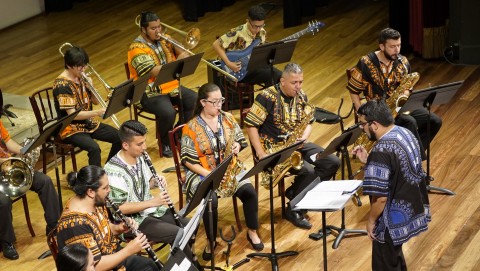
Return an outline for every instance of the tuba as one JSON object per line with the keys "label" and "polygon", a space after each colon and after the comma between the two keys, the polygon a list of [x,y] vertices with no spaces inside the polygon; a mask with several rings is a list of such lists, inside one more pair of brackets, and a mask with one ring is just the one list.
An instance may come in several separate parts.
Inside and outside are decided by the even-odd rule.
{"label": "tuba", "polygon": [[[220,184],[218,189],[216,191],[219,196],[224,197],[231,197],[236,191],[238,183],[236,177],[241,171],[246,169],[246,168],[242,161],[239,160],[237,155],[233,155],[232,159],[226,171],[226,173]],[[232,129],[226,144],[226,149],[223,157],[228,157],[232,152],[233,143],[235,142],[235,138],[234,121],[227,116],[224,111],[220,111],[227,119],[232,125]]]}
{"label": "tuba", "polygon": [[[40,155],[40,147],[38,147],[20,158],[14,157],[9,158],[0,164],[0,192],[11,197],[18,197],[24,195],[30,188],[33,182],[34,166],[37,162]],[[25,146],[35,139],[29,137],[24,140],[22,145]]]}
{"label": "tuba", "polygon": [[[394,119],[397,115],[399,107],[400,108],[405,104],[408,99],[408,96],[404,94],[406,90],[412,89],[414,85],[418,82],[419,78],[419,73],[416,72],[403,76],[398,87],[394,91],[392,95],[387,99],[386,98],[386,103],[389,107],[391,111]],[[356,146],[360,145],[364,147],[368,152],[372,149],[375,142],[370,140],[366,134],[362,133],[359,138],[355,142]],[[408,114],[407,112],[404,114]]]}
{"label": "tuba", "polygon": [[[272,178],[272,185],[276,186],[279,182],[291,168],[298,170],[302,169],[303,163],[303,159],[301,153],[295,150],[290,157],[282,163],[275,166],[271,173],[266,172],[262,172],[261,185],[267,189],[270,189],[270,178]],[[270,154],[289,146],[294,144],[296,141],[303,133],[313,117],[315,112],[314,107],[309,104],[306,104],[301,121],[296,125],[291,134],[288,134],[286,139],[282,145],[276,144],[270,144],[269,142],[265,142],[264,145],[266,152]]]}

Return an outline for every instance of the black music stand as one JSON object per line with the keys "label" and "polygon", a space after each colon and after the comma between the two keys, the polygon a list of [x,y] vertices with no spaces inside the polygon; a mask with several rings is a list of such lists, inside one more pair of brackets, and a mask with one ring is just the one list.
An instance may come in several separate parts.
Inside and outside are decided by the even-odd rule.
{"label": "black music stand", "polygon": [[[348,151],[348,145],[354,144],[355,140],[359,137],[362,132],[362,130],[358,128],[358,125],[354,125],[346,130],[346,131],[332,141],[325,150],[317,155],[317,159],[320,159],[334,152],[341,153],[342,157],[342,179],[345,180],[344,171],[344,164],[346,162],[349,179],[353,179],[351,166]],[[342,207],[342,218],[341,227],[331,225],[327,225],[316,233],[309,234],[310,239],[318,240],[322,238],[326,232],[327,235],[334,231],[338,233],[332,246],[333,250],[337,248],[344,237],[349,234],[367,234],[366,230],[350,229],[346,229],[345,224],[345,209]],[[299,196],[304,195],[315,186],[308,186]],[[358,195],[354,195],[357,199],[357,205],[360,206],[362,205]]]}
{"label": "black music stand", "polygon": [[[271,172],[276,165],[283,162],[291,156],[291,154],[305,141],[300,141],[279,151],[271,154],[261,159],[247,172],[242,176],[236,179],[239,181],[243,180],[260,173],[264,171]],[[272,245],[271,249],[271,253],[251,253],[247,255],[248,258],[257,257],[264,257],[268,258],[271,262],[272,266],[272,270],[279,270],[277,259],[283,257],[298,255],[298,252],[294,251],[276,252],[275,243],[274,222],[273,189],[273,181],[270,174],[269,176],[270,188],[269,190],[270,194],[270,215],[271,237],[271,241]]]}
{"label": "black music stand", "polygon": [[[196,190],[192,198],[184,209],[178,213],[183,217],[187,216],[194,209],[200,204],[203,199],[207,200],[210,227],[209,228],[210,236],[214,237],[213,228],[212,198],[214,191],[219,188],[220,183],[223,178],[232,158],[232,154],[226,158],[214,169],[203,180],[199,185]],[[215,271],[215,258],[213,254],[212,256],[210,269]],[[214,254],[214,240],[209,240],[210,245],[211,253]]]}
{"label": "black music stand", "polygon": [[48,143],[52,144],[55,166],[55,173],[56,177],[58,198],[59,202],[59,206],[63,209],[63,204],[62,200],[60,180],[57,162],[55,142],[54,141],[55,136],[59,135],[73,120],[77,116],[81,109],[79,109],[74,112],[58,120],[54,124],[50,125],[29,144],[25,146],[20,150],[23,155],[42,145]]}
{"label": "black music stand", "polygon": [[252,52],[248,63],[247,72],[252,71],[257,69],[269,67],[271,72],[272,85],[275,84],[273,76],[274,74],[273,65],[291,61],[292,56],[298,39],[292,39],[292,40],[272,42],[273,43],[268,43],[254,47]]}
{"label": "black music stand", "polygon": [[180,119],[179,123],[183,124],[184,120],[182,102],[181,86],[180,81],[181,78],[190,75],[194,73],[204,53],[203,52],[193,55],[162,65],[160,70],[156,78],[154,85],[155,86],[174,80],[179,80],[179,119]]}
{"label": "black music stand", "polygon": [[455,82],[446,84],[432,87],[418,91],[412,92],[404,106],[403,106],[399,112],[400,115],[402,112],[411,111],[417,109],[421,107],[425,107],[428,111],[427,129],[427,133],[428,143],[426,147],[427,157],[427,170],[426,174],[427,174],[426,182],[428,191],[435,191],[440,193],[444,193],[448,195],[455,195],[455,193],[449,189],[433,186],[429,184],[432,179],[430,175],[430,129],[431,107],[433,105],[440,105],[448,103],[456,93],[463,83],[463,81]]}
{"label": "black music stand", "polygon": [[103,116],[103,119],[106,119],[127,107],[134,103],[133,102],[134,90],[134,86],[133,79],[130,79],[115,87],[109,99],[109,103]]}

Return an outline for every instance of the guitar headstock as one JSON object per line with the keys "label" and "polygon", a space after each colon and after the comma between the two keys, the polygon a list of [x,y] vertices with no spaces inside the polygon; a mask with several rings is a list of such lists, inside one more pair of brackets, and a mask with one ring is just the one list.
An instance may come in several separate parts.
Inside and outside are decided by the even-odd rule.
{"label": "guitar headstock", "polygon": [[326,25],[325,24],[325,23],[314,20],[315,21],[310,21],[306,30],[308,32],[312,32],[313,35],[318,32],[319,32],[319,29]]}

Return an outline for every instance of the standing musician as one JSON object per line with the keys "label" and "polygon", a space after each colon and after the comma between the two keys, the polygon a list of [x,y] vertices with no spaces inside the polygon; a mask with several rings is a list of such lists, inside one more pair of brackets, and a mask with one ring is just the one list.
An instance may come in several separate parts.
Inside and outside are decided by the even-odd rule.
{"label": "standing musician", "polygon": [[[412,72],[408,60],[404,56],[400,55],[401,41],[401,36],[399,32],[390,28],[386,28],[381,31],[379,37],[379,50],[370,53],[360,59],[353,71],[347,86],[353,103],[356,110],[360,107],[360,95],[362,92],[367,100],[376,99],[388,99],[396,88],[398,87],[403,76]],[[395,120],[395,124],[409,129],[415,136],[420,143],[422,158],[426,159],[425,152],[425,148],[435,136],[441,127],[442,123],[441,119],[432,112],[430,116],[430,138],[427,138],[427,133],[428,111],[424,108],[419,108],[407,114],[399,114]],[[404,94],[409,96],[411,89],[407,89]]]}
{"label": "standing musician", "polygon": [[[303,79],[303,70],[297,63],[290,63],[285,66],[279,83],[265,90],[257,96],[253,105],[246,117],[247,131],[251,143],[259,159],[268,155],[267,150],[270,146],[277,146],[282,144],[285,136],[289,136],[291,134],[300,133],[297,140],[307,140],[311,133],[312,129],[311,125],[314,121],[314,116],[309,122],[304,131],[295,131],[297,124],[307,117],[304,113],[308,100],[306,94],[302,89]],[[291,169],[290,172],[296,175],[294,183],[286,191],[286,197],[291,200],[307,187],[312,181],[318,177],[322,180],[328,180],[334,176],[340,164],[339,160],[336,156],[332,155],[322,159],[314,161],[311,158],[312,155],[323,151],[324,149],[311,142],[306,142],[298,151],[302,154],[304,163],[300,170]],[[286,217],[288,221],[301,228],[308,229],[312,226],[300,211],[293,211],[287,203]]]}
{"label": "standing musician", "polygon": [[376,142],[369,155],[363,146],[356,146],[352,153],[356,155],[362,163],[366,163],[364,173],[363,194],[370,196],[370,208],[367,224],[367,233],[372,242],[372,270],[407,270],[405,259],[402,250],[402,244],[422,232],[427,230],[427,224],[430,220],[429,206],[427,190],[425,181],[426,175],[422,167],[419,143],[410,131],[402,127],[394,125],[394,121],[390,109],[383,100],[372,100],[361,105],[358,110],[360,128],[365,132],[369,139]]}
{"label": "standing musician", "polygon": [[[37,193],[45,213],[44,214],[46,224],[46,234],[56,227],[58,219],[60,216],[60,208],[58,200],[58,196],[55,190],[54,186],[50,177],[41,172],[35,171],[30,189],[31,190]],[[20,258],[13,244],[16,239],[12,222],[13,222],[12,211],[12,201],[10,197],[0,192],[0,237],[1,249],[5,258],[12,260]],[[14,154],[19,155],[21,152],[21,146],[11,138],[8,132],[5,128],[2,121],[0,119],[0,164],[4,162]],[[0,112],[3,108],[3,102],[0,105]]]}
{"label": "standing musician", "polygon": [[79,47],[73,46],[64,53],[65,70],[54,80],[53,87],[53,93],[55,101],[55,107],[58,118],[64,117],[81,108],[82,110],[68,127],[63,130],[60,136],[64,141],[88,152],[88,165],[94,165],[101,166],[101,149],[94,139],[111,143],[111,148],[107,160],[121,149],[121,143],[116,129],[104,123],[100,123],[97,118],[103,116],[106,109],[104,108],[93,110],[92,104],[98,104],[97,98],[90,92],[95,90],[89,89],[85,80],[89,80],[89,85],[93,85],[91,79],[84,74],[86,66],[89,62],[89,58],[85,50]]}
{"label": "standing musician", "polygon": [[[119,135],[122,141],[122,148],[105,166],[105,170],[109,178],[110,186],[110,198],[112,202],[118,205],[122,213],[134,219],[139,225],[139,230],[146,235],[150,241],[173,244],[179,228],[176,224],[172,211],[167,206],[171,201],[169,195],[165,189],[167,184],[166,179],[162,176],[156,176],[149,167],[143,154],[147,150],[146,141],[147,128],[140,122],[133,120],[129,120],[122,124],[119,130]],[[184,252],[190,260],[194,260],[190,247],[186,246]],[[155,191],[155,196],[152,195],[150,189],[152,189],[157,185],[163,189]],[[190,219],[184,218],[179,218],[182,225],[186,225]]]}
{"label": "standing musician", "polygon": [[59,251],[67,245],[75,243],[80,243],[84,245],[92,251],[95,264],[96,271],[106,270],[150,271],[159,271],[153,260],[136,254],[149,246],[148,240],[144,234],[140,233],[123,248],[119,244],[119,240],[115,237],[130,230],[123,222],[119,224],[115,224],[110,221],[106,206],[106,199],[110,190],[108,178],[103,168],[93,165],[83,167],[79,172],[72,172],[67,175],[68,182],[75,194],[67,203],[57,226],[57,239]]}
{"label": "standing musician", "polygon": [[[169,35],[163,34],[159,17],[153,12],[147,11],[140,14],[140,28],[141,34],[130,44],[128,54],[128,60],[129,72],[135,80],[140,77],[148,73],[150,76],[149,83],[153,84],[162,66],[163,65],[189,56],[188,52],[164,39],[160,37],[163,36],[172,39]],[[143,96],[141,100],[142,107],[146,111],[155,115],[157,123],[156,125],[163,145],[162,150],[163,155],[167,157],[172,157],[172,152],[169,145],[168,131],[172,129],[175,121],[176,111],[173,105],[179,105],[180,101],[178,93],[181,90],[181,107],[184,121],[191,117],[194,107],[196,96],[195,92],[183,86],[179,86],[178,80],[174,80],[157,86],[150,86],[151,91],[147,91]]]}
{"label": "standing musician", "polygon": [[[193,118],[184,126],[181,141],[181,158],[182,162],[186,167],[186,185],[187,201],[191,199],[199,185],[202,181],[225,157],[226,152],[237,154],[248,145],[239,126],[232,115],[229,113],[221,111],[222,105],[225,101],[218,86],[214,84],[208,83],[200,87]],[[247,235],[247,239],[255,250],[260,251],[265,247],[259,237],[257,231],[259,227],[258,218],[258,198],[255,189],[247,179],[234,186],[234,195],[238,197],[244,205],[244,214],[248,228]],[[218,203],[217,194],[215,191],[212,202],[213,220],[213,225],[209,225],[208,212],[204,213],[203,219],[208,240],[215,241],[217,231],[218,215]],[[210,260],[212,256],[209,245],[207,246],[202,256],[204,260]],[[213,226],[214,236],[210,236],[209,226]],[[231,150],[225,149],[231,145]]]}
{"label": "standing musician", "polygon": [[[247,47],[262,44],[266,42],[266,30],[264,29],[265,23],[266,11],[259,5],[249,7],[246,23],[232,29],[228,32],[217,39],[212,45],[213,48],[229,69],[235,72],[241,71],[242,66],[240,62],[233,62],[229,60],[226,53],[230,51],[238,51],[245,50]],[[244,78],[238,82],[243,82],[251,84],[261,84],[267,87],[272,85],[272,76],[270,67],[257,69],[252,71],[248,71]],[[274,67],[273,82],[277,84],[282,72],[275,68]]]}

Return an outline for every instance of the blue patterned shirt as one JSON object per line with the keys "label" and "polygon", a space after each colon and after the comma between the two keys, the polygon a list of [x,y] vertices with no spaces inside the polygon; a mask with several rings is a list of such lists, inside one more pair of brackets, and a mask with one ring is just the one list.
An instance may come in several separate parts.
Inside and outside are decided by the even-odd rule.
{"label": "blue patterned shirt", "polygon": [[385,231],[388,230],[395,246],[400,245],[422,232],[427,230],[427,224],[430,220],[428,197],[425,181],[426,174],[423,170],[419,146],[418,142],[411,132],[404,128],[395,125],[391,130],[378,140],[369,155],[365,169],[365,179],[363,183],[363,194],[379,197],[387,197],[387,202],[383,212],[376,222],[376,226],[374,232],[377,240],[383,243]]}

